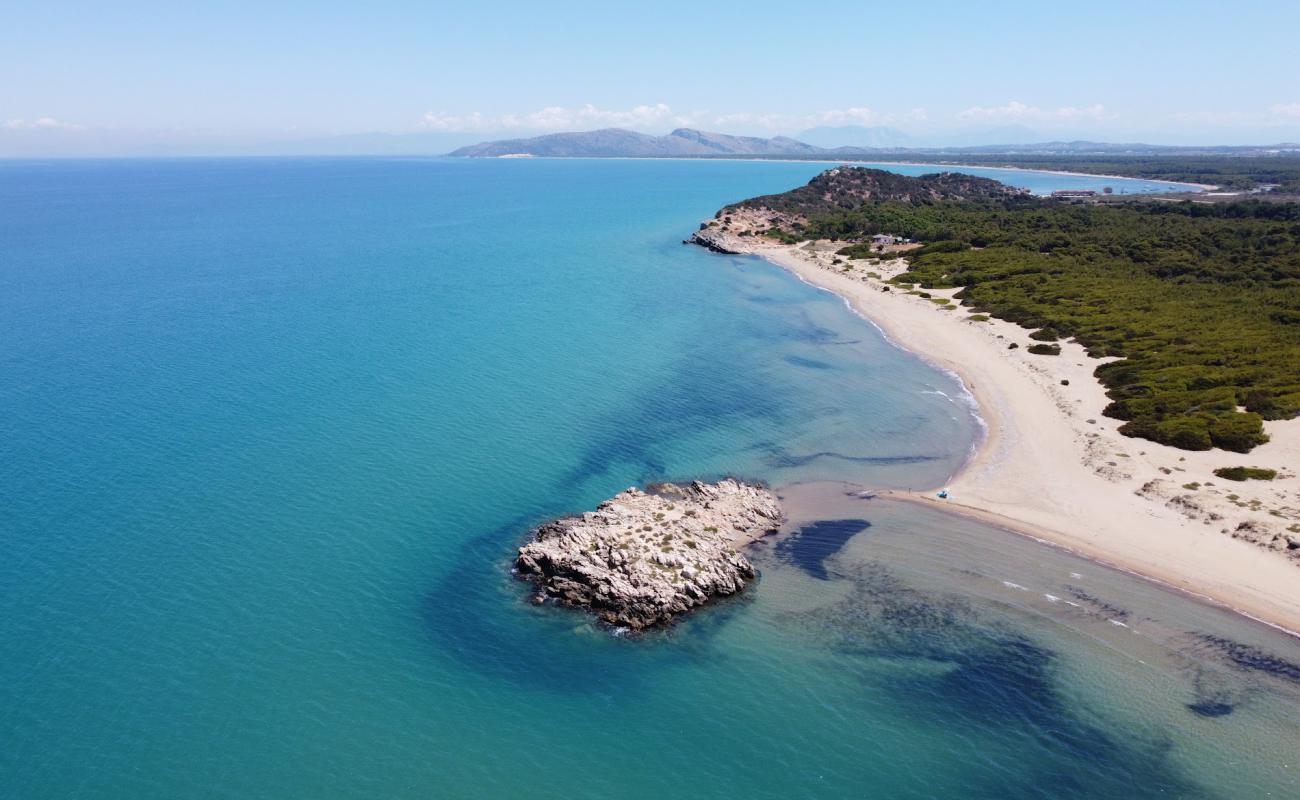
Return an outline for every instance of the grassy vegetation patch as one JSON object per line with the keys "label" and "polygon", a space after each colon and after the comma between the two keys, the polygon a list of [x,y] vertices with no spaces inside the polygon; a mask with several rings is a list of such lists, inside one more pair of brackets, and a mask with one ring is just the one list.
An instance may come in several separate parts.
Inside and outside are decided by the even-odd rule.
{"label": "grassy vegetation patch", "polygon": [[1214,474],[1219,477],[1229,480],[1237,481],[1254,480],[1273,480],[1277,474],[1276,470],[1271,469],[1237,466],[1239,467],[1226,467],[1215,469]]}

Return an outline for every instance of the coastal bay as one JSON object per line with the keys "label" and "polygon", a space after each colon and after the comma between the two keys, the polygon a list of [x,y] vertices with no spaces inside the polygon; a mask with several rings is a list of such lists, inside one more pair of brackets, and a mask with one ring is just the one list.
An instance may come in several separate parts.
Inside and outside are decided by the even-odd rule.
{"label": "coastal bay", "polygon": [[[679,243],[684,229],[725,202],[806,182],[820,165],[738,162],[379,159],[234,159],[0,164],[0,272],[6,379],[0,402],[8,457],[0,471],[0,588],[5,600],[0,667],[0,795],[93,797],[730,796],[1057,797],[1281,795],[1295,784],[1297,641],[1239,616],[936,506],[898,503],[885,493],[942,485],[967,462],[983,434],[959,378],[896,346],[832,295],[759,258],[723,258]],[[628,486],[733,474],[775,487],[790,518],[779,533],[743,550],[759,575],[745,590],[632,641],[570,610],[536,605],[508,569],[529,529],[592,508]],[[581,780],[538,781],[543,771]]]}
{"label": "coastal bay", "polygon": [[796,10],[782,4],[52,3],[6,4],[0,92],[0,800],[1300,800],[1300,97],[1294,77],[1300,4],[829,3]]}
{"label": "coastal bay", "polygon": [[[727,236],[725,249],[766,258],[813,285],[833,292],[902,347],[959,376],[978,404],[987,432],[974,457],[944,484],[897,495],[916,502],[932,503],[1047,540],[1227,606],[1292,632],[1300,630],[1300,585],[1295,564],[1282,552],[1270,551],[1230,534],[1239,526],[1268,513],[1263,507],[1300,508],[1294,473],[1300,461],[1300,419],[1265,423],[1270,440],[1245,456],[1183,450],[1119,435],[1116,422],[1100,415],[1107,402],[1103,388],[1092,374],[1100,360],[1088,356],[1077,342],[1062,342],[1060,356],[1048,359],[1028,353],[1029,330],[998,319],[971,321],[964,312],[944,309],[934,299],[951,297],[955,290],[927,292],[931,297],[909,294],[886,282],[906,268],[903,260],[846,269],[834,243],[783,245],[755,237]],[[1235,485],[1217,478],[1212,471],[1236,459],[1278,470],[1284,478],[1260,487]],[[940,501],[934,492],[947,486],[950,496]]]}

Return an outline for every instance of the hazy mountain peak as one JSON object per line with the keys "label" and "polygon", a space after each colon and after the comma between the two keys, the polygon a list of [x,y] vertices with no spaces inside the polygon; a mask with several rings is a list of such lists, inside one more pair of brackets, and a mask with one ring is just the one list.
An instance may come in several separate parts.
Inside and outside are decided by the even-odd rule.
{"label": "hazy mountain peak", "polygon": [[612,157],[658,157],[716,155],[786,155],[816,153],[821,149],[787,137],[765,138],[708,132],[690,128],[678,128],[664,136],[654,136],[615,128],[592,131],[557,133],[528,138],[491,141],[458,149],[450,155],[470,157],[494,157],[508,155]]}

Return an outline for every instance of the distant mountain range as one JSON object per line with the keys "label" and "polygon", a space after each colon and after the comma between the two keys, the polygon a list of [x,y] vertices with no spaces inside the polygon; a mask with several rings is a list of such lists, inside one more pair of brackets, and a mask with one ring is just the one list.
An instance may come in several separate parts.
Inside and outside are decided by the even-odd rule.
{"label": "distant mountain range", "polygon": [[[778,156],[843,158],[861,156],[971,154],[1058,155],[1258,155],[1300,152],[1300,144],[1288,143],[1265,146],[1171,146],[1130,143],[1122,144],[1093,142],[1084,140],[956,147],[907,147],[898,142],[906,135],[889,128],[814,128],[802,134],[818,142],[836,141],[837,134],[854,143],[837,146],[818,145],[783,136],[769,138],[738,136],[681,128],[661,137],[617,128],[491,141],[460,148],[449,155],[463,157],[537,156],[546,157],[774,157]],[[878,145],[860,143],[864,137]]]}
{"label": "distant mountain range", "polygon": [[818,153],[823,149],[787,137],[763,138],[711,133],[685,128],[677,129],[664,136],[655,136],[617,128],[583,132],[549,134],[530,138],[492,141],[457,149],[449,155],[469,157],[496,157],[514,155],[589,157],[665,157],[727,155],[809,155]]}

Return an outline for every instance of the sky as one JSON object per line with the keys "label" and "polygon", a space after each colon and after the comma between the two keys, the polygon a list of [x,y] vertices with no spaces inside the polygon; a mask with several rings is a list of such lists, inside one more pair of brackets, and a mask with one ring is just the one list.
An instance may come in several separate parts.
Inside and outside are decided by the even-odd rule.
{"label": "sky", "polygon": [[1300,2],[983,2],[826,2],[805,6],[784,2],[456,2],[203,2],[0,0],[0,156],[158,155],[311,151],[386,146],[446,149],[480,140],[616,126],[658,134],[681,126],[752,135],[794,135],[819,126],[886,126],[912,144],[965,144],[1061,138],[1179,144],[1266,144],[1300,140]]}

